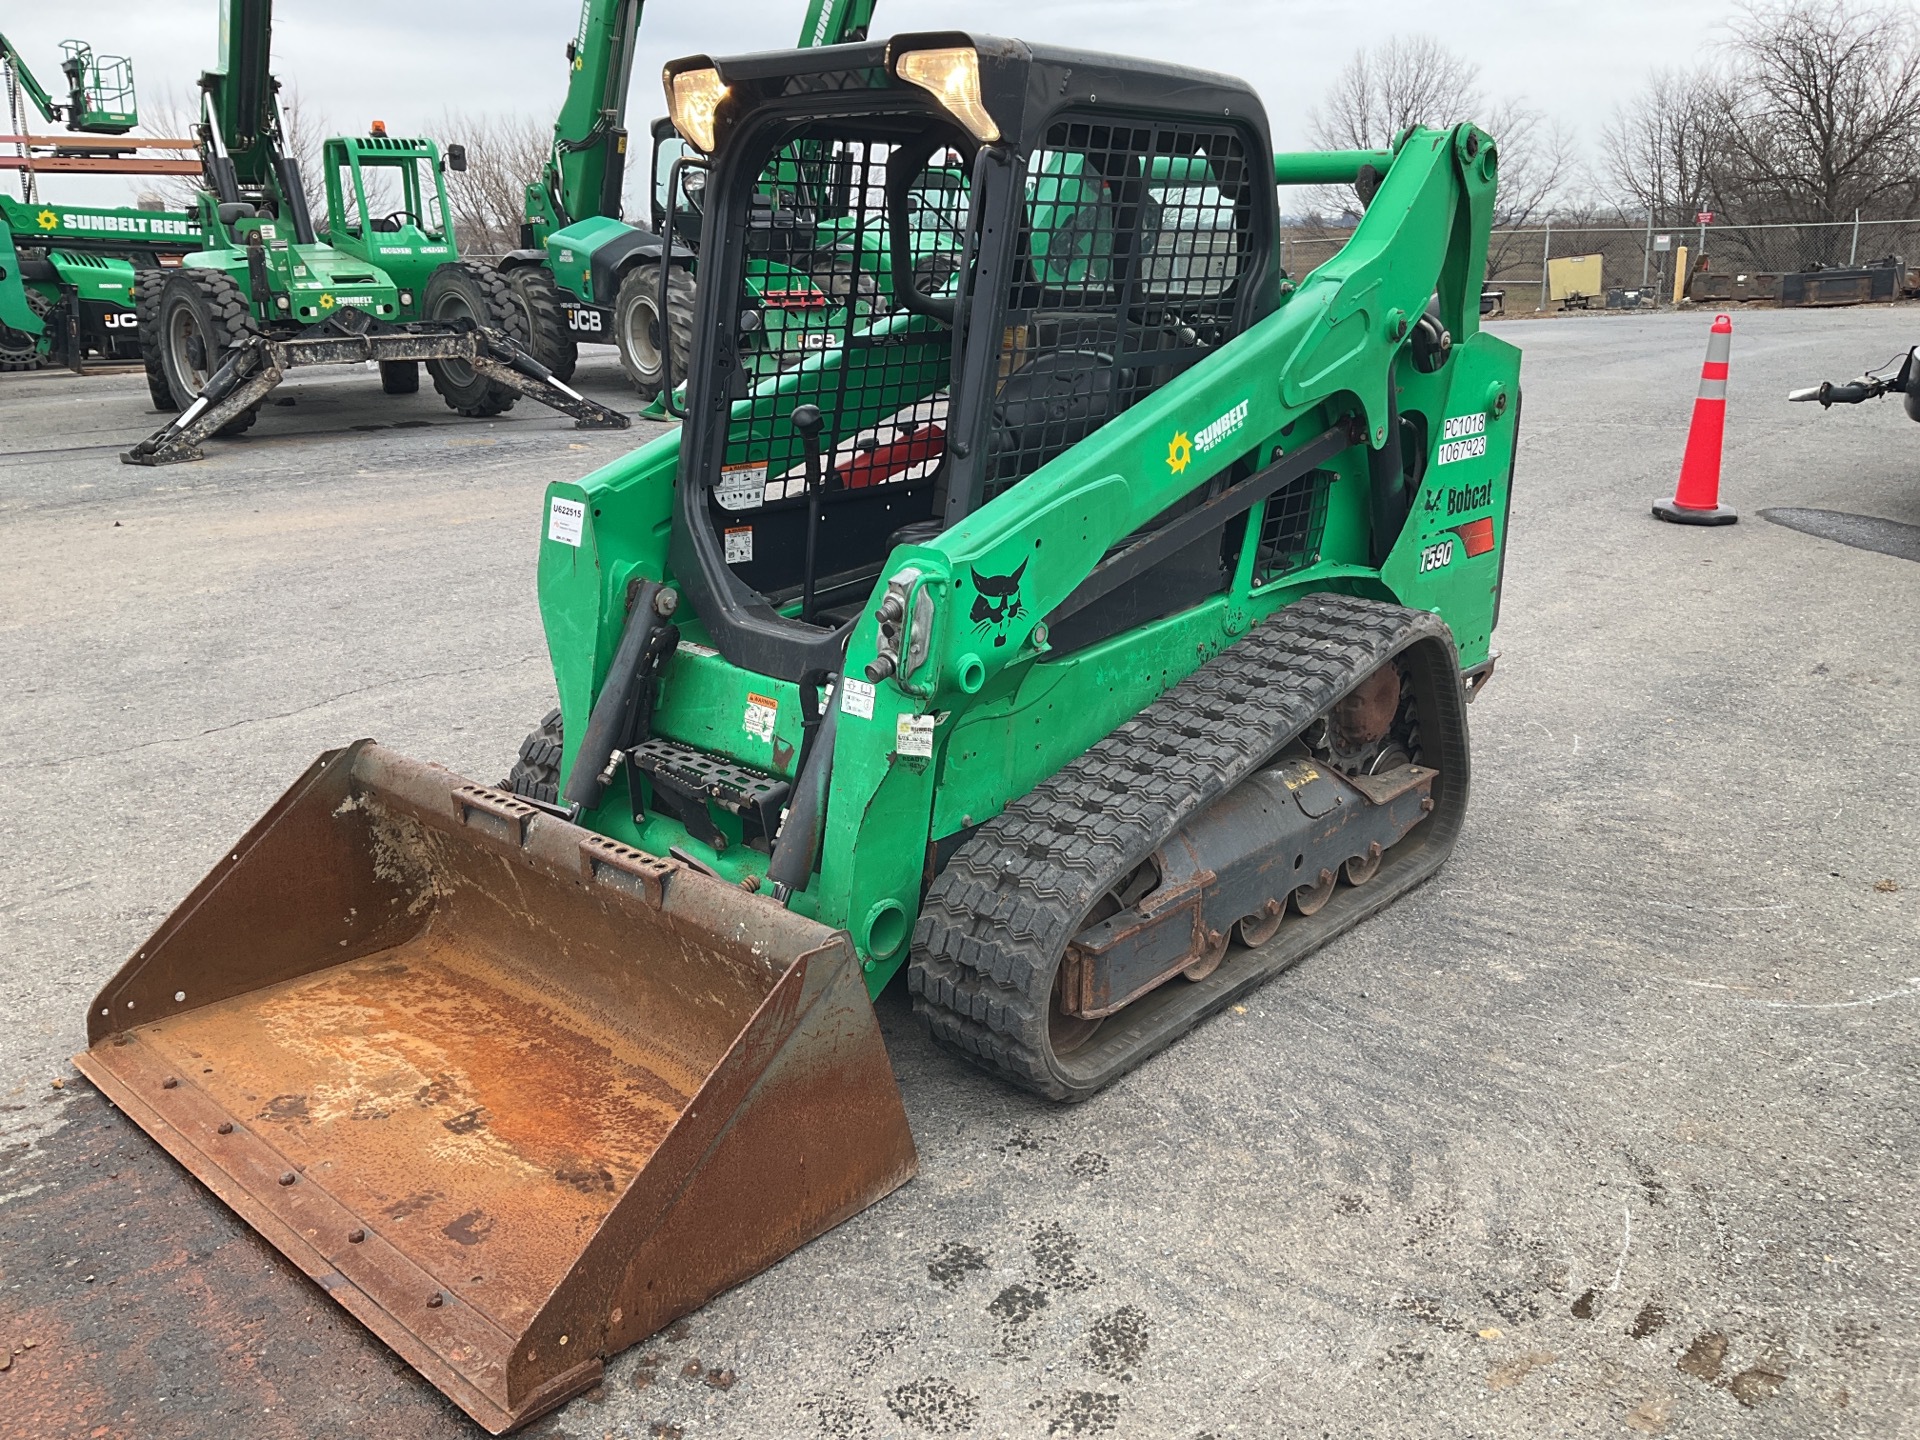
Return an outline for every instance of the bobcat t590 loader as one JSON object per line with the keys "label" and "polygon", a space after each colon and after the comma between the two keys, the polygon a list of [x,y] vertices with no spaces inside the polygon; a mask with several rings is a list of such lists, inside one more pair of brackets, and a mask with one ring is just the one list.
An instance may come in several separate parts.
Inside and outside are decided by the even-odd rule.
{"label": "bobcat t590 loader", "polygon": [[[700,293],[684,426],[544,500],[538,585],[560,699],[501,786],[482,786],[363,741],[319,758],[96,998],[81,1068],[200,1178],[484,1426],[505,1431],[589,1386],[612,1355],[873,1202],[912,1175],[915,1155],[868,997],[901,974],[931,1035],[1010,1083],[1079,1101],[1435,872],[1458,836],[1470,785],[1466,702],[1490,669],[1519,403],[1517,352],[1477,324],[1498,147],[1476,127],[1408,130],[1390,152],[1274,156],[1260,101],[1239,81],[1173,66],[942,32],[668,67],[674,123],[706,160]],[[749,385],[740,329],[760,176],[787,160],[834,175],[844,256],[889,256],[903,278],[927,172],[965,177],[957,262],[935,291],[896,283],[883,313],[821,308],[821,342],[807,362]],[[1346,181],[1371,197],[1349,244],[1303,279],[1278,266],[1279,185]]]}

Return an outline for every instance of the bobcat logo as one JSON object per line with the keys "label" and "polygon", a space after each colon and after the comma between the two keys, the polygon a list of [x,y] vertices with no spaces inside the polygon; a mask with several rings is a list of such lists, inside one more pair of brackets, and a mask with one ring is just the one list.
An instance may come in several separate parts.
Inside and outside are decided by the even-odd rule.
{"label": "bobcat logo", "polygon": [[1018,590],[1027,562],[1023,561],[1011,575],[995,576],[981,576],[977,570],[971,570],[976,593],[970,615],[976,631],[983,634],[992,631],[996,648],[1006,644],[1006,631],[1009,624],[1026,612]]}

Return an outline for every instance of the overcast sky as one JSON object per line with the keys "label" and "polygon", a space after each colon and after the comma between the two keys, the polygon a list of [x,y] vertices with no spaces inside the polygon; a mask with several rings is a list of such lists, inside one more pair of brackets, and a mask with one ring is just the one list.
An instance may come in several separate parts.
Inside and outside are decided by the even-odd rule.
{"label": "overcast sky", "polygon": [[[1635,91],[1653,65],[1688,63],[1706,53],[1723,35],[1731,0],[1617,0],[1603,9],[1587,0],[1467,0],[1446,7],[1408,0],[1282,4],[1261,0],[877,0],[874,34],[953,27],[1178,61],[1237,73],[1258,88],[1272,118],[1276,148],[1305,147],[1307,112],[1354,49],[1398,33],[1430,33],[1477,60],[1490,98],[1518,94],[1572,127],[1589,147],[1617,101]],[[579,0],[279,0],[272,57],[276,73],[343,134],[381,117],[395,133],[432,131],[445,110],[500,109],[551,119],[568,75],[563,50],[577,23]],[[59,81],[57,41],[80,37],[102,52],[131,55],[142,97],[190,93],[195,78],[216,59],[220,5],[213,0],[63,0],[35,5],[8,0],[0,25],[50,89]],[[654,0],[643,21],[628,118],[636,135],[664,108],[658,78],[664,60],[693,52],[730,53],[792,45],[804,8],[803,0]]]}

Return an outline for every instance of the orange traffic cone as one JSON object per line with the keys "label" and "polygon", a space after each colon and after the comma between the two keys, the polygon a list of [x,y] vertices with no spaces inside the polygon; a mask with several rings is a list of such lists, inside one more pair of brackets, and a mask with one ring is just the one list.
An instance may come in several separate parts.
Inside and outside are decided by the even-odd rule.
{"label": "orange traffic cone", "polygon": [[1652,514],[1669,522],[1698,525],[1723,525],[1737,523],[1737,511],[1718,502],[1732,324],[1729,315],[1721,314],[1714,319],[1675,496],[1653,502]]}

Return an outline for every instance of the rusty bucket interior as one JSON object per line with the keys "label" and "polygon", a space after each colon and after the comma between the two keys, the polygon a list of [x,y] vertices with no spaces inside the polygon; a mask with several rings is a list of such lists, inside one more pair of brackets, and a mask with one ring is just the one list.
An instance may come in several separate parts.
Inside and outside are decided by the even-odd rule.
{"label": "rusty bucket interior", "polygon": [[199,885],[93,1002],[81,1071],[212,1190],[490,1432],[523,1424],[598,1381],[602,1361],[876,1201],[912,1175],[916,1159],[897,1088],[847,936],[698,872],[595,835],[515,798],[364,742],[323,756]]}

